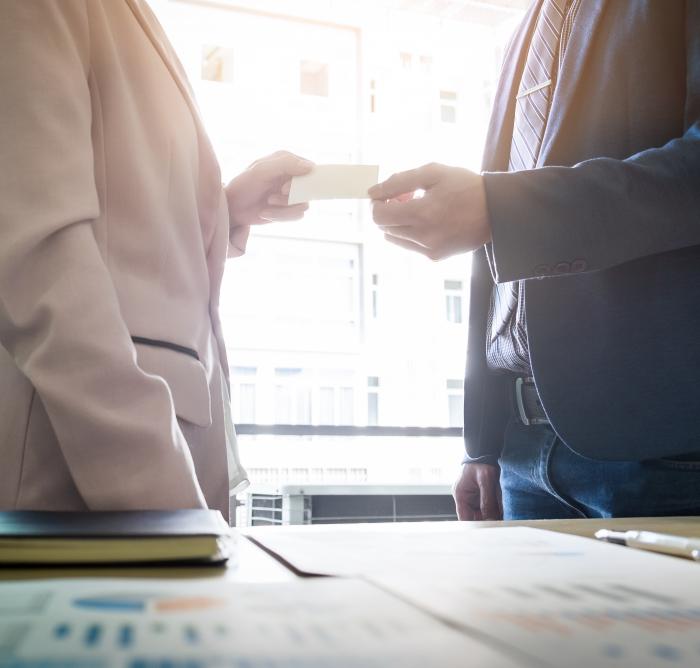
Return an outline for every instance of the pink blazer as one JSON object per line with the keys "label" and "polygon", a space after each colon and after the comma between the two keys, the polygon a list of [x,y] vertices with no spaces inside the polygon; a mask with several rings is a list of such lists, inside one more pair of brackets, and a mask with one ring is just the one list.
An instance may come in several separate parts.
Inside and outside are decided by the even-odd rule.
{"label": "pink blazer", "polygon": [[235,461],[227,461],[224,404],[227,396],[226,361],[217,308],[228,243],[229,218],[218,166],[181,68],[159,26],[142,0],[60,0],[4,0],[0,5],[0,461],[0,508],[67,509],[126,509],[215,507],[228,514],[229,465],[234,479],[246,476]]}

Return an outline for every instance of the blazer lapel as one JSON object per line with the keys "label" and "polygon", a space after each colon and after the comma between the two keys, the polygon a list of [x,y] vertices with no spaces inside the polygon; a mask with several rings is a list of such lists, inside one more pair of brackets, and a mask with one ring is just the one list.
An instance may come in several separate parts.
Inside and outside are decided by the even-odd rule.
{"label": "blazer lapel", "polygon": [[538,166],[545,165],[548,157],[552,154],[556,144],[563,136],[562,130],[575,112],[577,107],[575,94],[585,73],[585,65],[589,54],[594,45],[594,36],[608,4],[605,0],[584,0],[574,23],[574,29],[569,40],[552,101],[550,114],[538,161]]}
{"label": "blazer lapel", "polygon": [[143,0],[125,0],[143,30],[160,56],[183,95],[188,105],[199,122],[199,111],[192,91],[187,80],[184,69],[169,43],[159,24],[158,20]]}
{"label": "blazer lapel", "polygon": [[198,138],[200,159],[199,170],[200,174],[199,195],[200,215],[210,231],[206,242],[208,248],[214,236],[214,228],[221,205],[221,174],[219,164],[214,150],[203,124],[198,107],[184,69],[156,18],[144,0],[125,0],[135,17],[163,61],[182,94],[194,118]]}
{"label": "blazer lapel", "polygon": [[505,54],[503,67],[496,93],[484,150],[484,156],[482,164],[482,171],[507,171],[512,137],[516,96],[525,63],[530,37],[543,0],[535,0],[531,6],[509,44]]}

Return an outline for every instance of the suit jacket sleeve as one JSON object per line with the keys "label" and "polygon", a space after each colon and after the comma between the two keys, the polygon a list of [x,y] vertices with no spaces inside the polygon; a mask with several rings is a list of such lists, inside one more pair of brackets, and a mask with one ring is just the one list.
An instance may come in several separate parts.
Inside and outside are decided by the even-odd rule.
{"label": "suit jacket sleeve", "polygon": [[0,342],[33,385],[45,407],[77,487],[90,509],[205,507],[187,444],[178,426],[169,389],[163,380],[139,370],[130,336],[122,320],[115,290],[94,234],[93,223],[101,209],[95,182],[91,135],[92,115],[89,76],[89,22],[86,0],[39,1],[5,0],[0,10],[0,43],[4,52],[0,62],[0,128]]}
{"label": "suit jacket sleeve", "polygon": [[700,2],[687,2],[687,86],[684,134],[657,148],[651,148],[622,160],[602,158],[588,160],[573,167],[549,167],[513,173],[486,173],[484,177],[493,238],[490,257],[496,281],[503,282],[569,272],[598,270],[640,258],[700,244],[700,23]]}

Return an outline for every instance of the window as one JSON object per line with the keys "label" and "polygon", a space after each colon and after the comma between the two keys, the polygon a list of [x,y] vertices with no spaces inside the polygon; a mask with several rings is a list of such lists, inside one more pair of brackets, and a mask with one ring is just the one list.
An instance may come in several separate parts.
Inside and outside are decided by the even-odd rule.
{"label": "window", "polygon": [[256,383],[257,367],[247,367],[237,366],[231,368],[231,376],[233,385],[232,390],[232,397],[233,417],[237,422],[251,424],[256,422]]}
{"label": "window", "polygon": [[378,274],[374,273],[371,277],[371,308],[372,316],[375,320],[378,316]]}
{"label": "window", "polygon": [[463,285],[462,281],[450,280],[444,280],[446,311],[446,317],[448,322],[460,325],[463,321]]}
{"label": "window", "polygon": [[203,80],[224,83],[232,83],[234,80],[234,54],[232,48],[218,46],[204,45],[202,49],[201,77]]}
{"label": "window", "polygon": [[320,390],[320,424],[325,425],[331,425],[335,424],[335,389],[331,387],[322,387]]}
{"label": "window", "polygon": [[279,424],[310,424],[312,412],[311,389],[307,376],[302,368],[276,368],[274,372],[275,378],[275,395],[274,406],[275,422]]}
{"label": "window", "polygon": [[442,123],[446,123],[453,124],[457,122],[457,93],[453,91],[441,90],[440,93],[440,115]]}
{"label": "window", "polygon": [[448,379],[446,382],[447,391],[448,413],[448,422],[450,427],[463,427],[463,381],[460,379]]}
{"label": "window", "polygon": [[324,97],[328,97],[329,93],[329,82],[328,65],[324,63],[303,60],[300,65],[300,91],[302,95]]}
{"label": "window", "polygon": [[368,377],[367,404],[367,426],[377,426],[379,421],[379,377]]}
{"label": "window", "polygon": [[[239,428],[241,455],[254,484],[266,479],[282,483],[292,476],[327,482],[329,469],[341,469],[345,479],[408,481],[410,468],[417,468],[424,481],[436,479],[427,467],[440,467],[444,483],[461,454],[462,388],[446,388],[446,380],[461,378],[465,362],[469,259],[463,255],[434,264],[386,243],[372,221],[369,203],[342,200],[314,203],[301,222],[255,226],[245,255],[227,264],[220,300],[222,323],[231,365],[232,414]],[[251,2],[155,2],[173,36],[175,47],[194,84],[197,100],[227,182],[255,159],[284,147],[319,163],[374,163],[389,171],[415,167],[428,158],[477,170],[489,112],[487,91],[493,91],[500,64],[492,58],[496,42],[504,42],[522,10],[502,7],[497,15],[504,25],[471,24],[435,7],[418,9],[417,3],[356,3],[291,1],[274,3],[276,12],[250,12]],[[375,39],[389,30],[393,47],[382,48]],[[320,4],[325,21],[318,21]]]}

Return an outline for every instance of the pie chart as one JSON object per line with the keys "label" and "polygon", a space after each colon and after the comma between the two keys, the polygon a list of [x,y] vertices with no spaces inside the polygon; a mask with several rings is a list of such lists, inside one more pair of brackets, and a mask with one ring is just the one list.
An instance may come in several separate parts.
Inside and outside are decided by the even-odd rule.
{"label": "pie chart", "polygon": [[99,595],[76,598],[72,603],[75,608],[93,611],[124,613],[143,613],[148,612],[173,613],[204,610],[226,606],[226,599],[207,596],[165,596],[161,594],[135,593],[127,594],[117,594]]}

